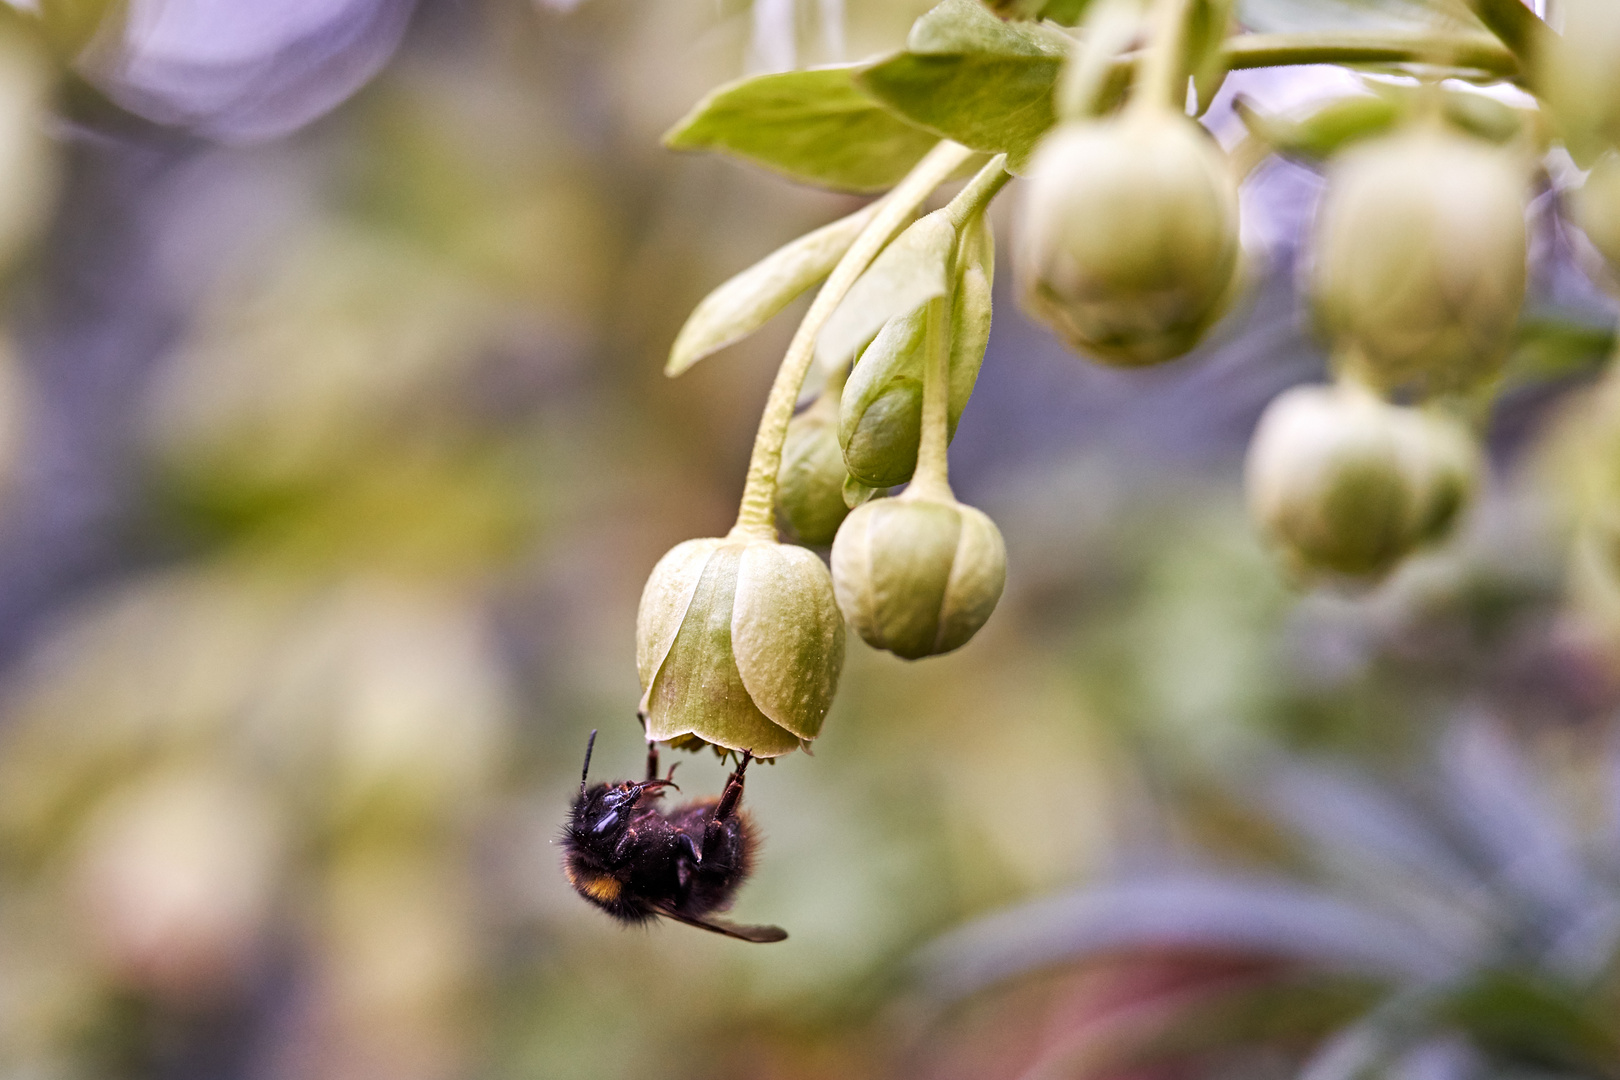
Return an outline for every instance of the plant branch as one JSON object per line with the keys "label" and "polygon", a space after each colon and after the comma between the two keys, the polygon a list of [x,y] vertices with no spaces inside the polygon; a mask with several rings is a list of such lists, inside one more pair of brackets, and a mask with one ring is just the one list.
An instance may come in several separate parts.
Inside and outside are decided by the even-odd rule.
{"label": "plant branch", "polygon": [[1138,69],[1132,104],[1136,108],[1156,110],[1165,106],[1177,113],[1185,113],[1187,96],[1187,75],[1185,58],[1188,12],[1188,0],[1154,0],[1152,36],[1147,46],[1142,66]]}
{"label": "plant branch", "polygon": [[1480,21],[1519,59],[1521,68],[1533,75],[1535,65],[1548,39],[1555,33],[1521,0],[1468,0],[1469,7]]}
{"label": "plant branch", "polygon": [[[1243,34],[1228,38],[1223,47],[1228,67],[1232,70],[1325,63],[1433,63],[1442,57],[1455,67],[1511,78],[1523,73],[1518,57],[1494,37],[1482,34],[1390,33],[1335,32],[1299,34]],[[1518,0],[1502,0],[1515,5]]]}
{"label": "plant branch", "polygon": [[926,198],[974,153],[969,149],[946,139],[929,152],[896,187],[884,197],[882,207],[837,264],[818,293],[790,343],[769,393],[756,437],[733,536],[775,539],[774,506],[783,445],[800,389],[812,361],[816,336],[853,284]]}

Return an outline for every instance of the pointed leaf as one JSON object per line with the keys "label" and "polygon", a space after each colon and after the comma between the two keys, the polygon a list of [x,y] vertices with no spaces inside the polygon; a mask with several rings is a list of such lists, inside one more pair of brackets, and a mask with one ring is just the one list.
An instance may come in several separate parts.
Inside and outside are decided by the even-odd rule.
{"label": "pointed leaf", "polygon": [[915,23],[906,50],[863,68],[856,79],[863,89],[911,123],[975,149],[1009,153],[1016,166],[1053,122],[1052,91],[1071,41],[1061,32],[1038,24],[1002,22],[972,0],[946,0]]}
{"label": "pointed leaf", "polygon": [[817,362],[830,369],[849,360],[865,347],[890,319],[908,314],[934,298],[947,293],[949,266],[956,233],[944,211],[937,211],[912,224],[882,252],[850,290],[819,333],[816,345]]}
{"label": "pointed leaf", "polygon": [[875,204],[794,240],[717,287],[695,308],[677,336],[665,368],[666,376],[677,376],[702,359],[754,333],[795,298],[827,276],[877,210]]}
{"label": "pointed leaf", "polygon": [[972,393],[988,345],[991,326],[995,252],[993,235],[987,215],[979,214],[966,228],[961,243],[962,250],[951,315],[948,427],[951,436]]}
{"label": "pointed leaf", "polygon": [[711,150],[739,157],[800,181],[843,190],[863,192],[884,190],[899,181],[937,142],[937,137],[904,121],[866,95],[854,84],[854,66],[837,66],[758,76],[723,85],[704,98],[664,138],[665,145],[680,150]]}

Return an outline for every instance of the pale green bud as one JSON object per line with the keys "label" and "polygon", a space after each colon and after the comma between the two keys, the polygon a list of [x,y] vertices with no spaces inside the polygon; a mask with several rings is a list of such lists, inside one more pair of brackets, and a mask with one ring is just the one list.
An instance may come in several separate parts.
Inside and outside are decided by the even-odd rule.
{"label": "pale green bud", "polygon": [[1521,159],[1511,152],[1433,124],[1353,146],[1333,162],[1317,225],[1314,272],[1315,305],[1323,328],[1352,359],[1357,376],[1382,389],[1412,385],[1427,392],[1465,389],[1496,373],[1510,343],[1525,292],[1527,172]]}
{"label": "pale green bud", "polygon": [[838,604],[848,621],[869,644],[909,659],[950,652],[968,641],[986,621],[1002,595],[1006,574],[1006,553],[1001,534],[987,514],[951,500],[906,496],[869,502],[852,511],[839,531],[832,549],[832,573]]}
{"label": "pale green bud", "polygon": [[1109,363],[1131,366],[1154,364],[1189,352],[1221,314],[1235,283],[1239,252],[1238,190],[1225,155],[1195,121],[1170,114],[1132,114],[1117,119],[1061,125],[1045,137],[1033,159],[1020,218],[1020,242],[1016,250],[1019,289],[1025,305],[1077,349]]}
{"label": "pale green bud", "polygon": [[690,734],[714,745],[766,757],[784,755],[817,736],[836,689],[844,654],[844,631],[827,568],[808,550],[763,539],[694,539],[675,546],[655,567],[643,592],[637,619],[637,657],[648,738],[663,742]]}
{"label": "pale green bud", "polygon": [[1613,269],[1620,272],[1620,154],[1609,152],[1595,163],[1582,187],[1572,195],[1570,202],[1575,221]]}
{"label": "pale green bud", "polygon": [[823,397],[807,410],[793,418],[788,427],[778,479],[777,506],[779,515],[789,531],[803,543],[815,546],[829,545],[849,510],[844,497],[845,484],[849,477],[837,436],[837,404],[831,397]]}
{"label": "pale green bud", "polygon": [[1361,577],[1380,577],[1418,546],[1442,539],[1473,492],[1480,466],[1477,448],[1466,429],[1453,419],[1431,411],[1387,403],[1363,387],[1348,384],[1297,387],[1276,397],[1262,416],[1248,453],[1246,477],[1250,510],[1263,531],[1298,570]]}
{"label": "pale green bud", "polygon": [[1560,0],[1559,9],[1564,32],[1541,35],[1542,48],[1534,59],[1534,70],[1543,99],[1551,106],[1561,133],[1578,160],[1589,161],[1608,147],[1620,145],[1620,81],[1615,76],[1620,67],[1620,5],[1611,0]]}

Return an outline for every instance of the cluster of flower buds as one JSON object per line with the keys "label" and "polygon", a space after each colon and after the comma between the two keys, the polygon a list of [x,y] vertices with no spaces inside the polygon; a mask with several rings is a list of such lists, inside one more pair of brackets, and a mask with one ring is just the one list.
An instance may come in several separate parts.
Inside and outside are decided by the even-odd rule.
{"label": "cluster of flower buds", "polygon": [[[1438,116],[1424,115],[1409,126],[1350,147],[1331,162],[1312,252],[1312,289],[1318,324],[1333,346],[1340,377],[1338,386],[1298,388],[1275,399],[1262,418],[1251,445],[1247,476],[1251,509],[1260,527],[1299,575],[1378,579],[1414,551],[1448,534],[1478,484],[1482,455],[1468,427],[1447,410],[1447,402],[1490,387],[1510,342],[1525,294],[1527,248],[1525,217],[1530,172],[1521,153],[1448,128]],[[1395,393],[1419,404],[1392,404]]]}
{"label": "cluster of flower buds", "polygon": [[[989,337],[995,247],[983,207],[1009,177],[998,157],[947,207],[911,224],[851,283],[814,344],[835,372],[854,361],[846,380],[838,372],[810,407],[786,422],[774,486],[776,520],[803,545],[831,545],[832,570],[806,548],[779,543],[768,526],[743,516],[728,537],[686,541],[657,564],[643,592],[636,631],[646,737],[687,747],[704,744],[770,758],[791,752],[817,737],[835,691],[843,660],[846,619],[869,644],[910,659],[950,652],[970,640],[996,607],[1005,583],[1007,553],[999,531],[984,513],[956,502],[946,479],[946,448],[977,378]],[[683,332],[686,352],[695,358],[746,320],[736,313],[766,306],[748,291],[787,275],[747,271],[698,309],[703,318]],[[900,483],[908,487],[896,498],[877,497]]]}

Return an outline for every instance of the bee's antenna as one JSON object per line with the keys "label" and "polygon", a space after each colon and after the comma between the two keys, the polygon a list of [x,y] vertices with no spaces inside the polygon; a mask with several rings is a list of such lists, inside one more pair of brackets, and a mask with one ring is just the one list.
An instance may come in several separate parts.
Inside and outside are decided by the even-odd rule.
{"label": "bee's antenna", "polygon": [[586,788],[589,766],[594,746],[594,742],[597,735],[597,730],[593,728],[588,739],[587,749],[582,770],[580,788],[580,797],[583,798]]}

